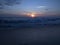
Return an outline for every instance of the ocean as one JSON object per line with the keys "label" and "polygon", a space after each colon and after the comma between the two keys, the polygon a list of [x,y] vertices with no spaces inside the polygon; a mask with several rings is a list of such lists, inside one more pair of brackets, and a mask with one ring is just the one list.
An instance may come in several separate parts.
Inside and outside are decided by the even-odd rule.
{"label": "ocean", "polygon": [[[43,18],[45,20],[34,18],[34,19],[31,18],[31,19],[27,19],[27,20],[26,19],[25,20],[23,19],[22,20],[15,20],[15,19],[14,20],[10,20],[6,18],[5,19],[2,19],[0,18],[0,45],[60,45],[60,20],[58,20],[56,21],[56,19],[55,18],[53,20],[50,20],[50,19],[49,20],[45,18],[45,19]],[[11,18],[12,19],[12,18]],[[45,19],[46,19],[46,20]],[[48,21],[47,21],[48,20]],[[54,22],[54,23],[53,23]]]}

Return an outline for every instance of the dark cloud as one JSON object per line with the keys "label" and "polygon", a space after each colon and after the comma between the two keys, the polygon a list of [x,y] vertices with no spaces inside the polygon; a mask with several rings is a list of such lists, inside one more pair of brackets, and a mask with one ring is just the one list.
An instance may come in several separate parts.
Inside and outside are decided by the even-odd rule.
{"label": "dark cloud", "polygon": [[5,5],[10,5],[19,4],[21,0],[5,0]]}
{"label": "dark cloud", "polygon": [[22,3],[21,2],[21,0],[0,0],[0,9],[2,9],[5,5],[10,6],[18,4]]}

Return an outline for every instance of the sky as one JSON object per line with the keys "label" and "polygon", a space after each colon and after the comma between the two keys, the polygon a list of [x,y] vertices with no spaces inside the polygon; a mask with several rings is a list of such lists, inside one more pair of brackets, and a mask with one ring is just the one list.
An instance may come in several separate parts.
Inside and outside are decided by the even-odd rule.
{"label": "sky", "polygon": [[33,13],[40,16],[41,15],[59,15],[60,13],[60,0],[22,0],[21,3],[22,4],[19,4],[11,6],[5,6],[4,10],[3,8],[3,13],[16,14],[22,15],[29,14]]}

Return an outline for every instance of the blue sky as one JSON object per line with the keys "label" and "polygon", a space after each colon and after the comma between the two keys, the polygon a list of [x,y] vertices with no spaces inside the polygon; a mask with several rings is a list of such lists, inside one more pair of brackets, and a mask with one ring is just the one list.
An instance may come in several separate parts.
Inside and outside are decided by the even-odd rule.
{"label": "blue sky", "polygon": [[6,5],[4,10],[6,14],[7,13],[12,13],[10,14],[14,13],[12,14],[18,14],[29,13],[33,13],[34,12],[40,14],[38,13],[42,13],[46,15],[47,14],[51,14],[51,15],[55,14],[59,14],[60,12],[60,0],[22,0],[21,3],[21,4],[10,6],[7,7]]}

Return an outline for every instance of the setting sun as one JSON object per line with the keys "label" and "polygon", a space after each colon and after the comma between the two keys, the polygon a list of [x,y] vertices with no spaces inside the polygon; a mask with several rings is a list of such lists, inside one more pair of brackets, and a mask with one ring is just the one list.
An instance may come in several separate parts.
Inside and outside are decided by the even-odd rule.
{"label": "setting sun", "polygon": [[32,14],[29,13],[26,15],[33,18],[37,16],[33,13],[34,14]]}
{"label": "setting sun", "polygon": [[31,14],[31,17],[35,17],[35,15],[33,14]]}

